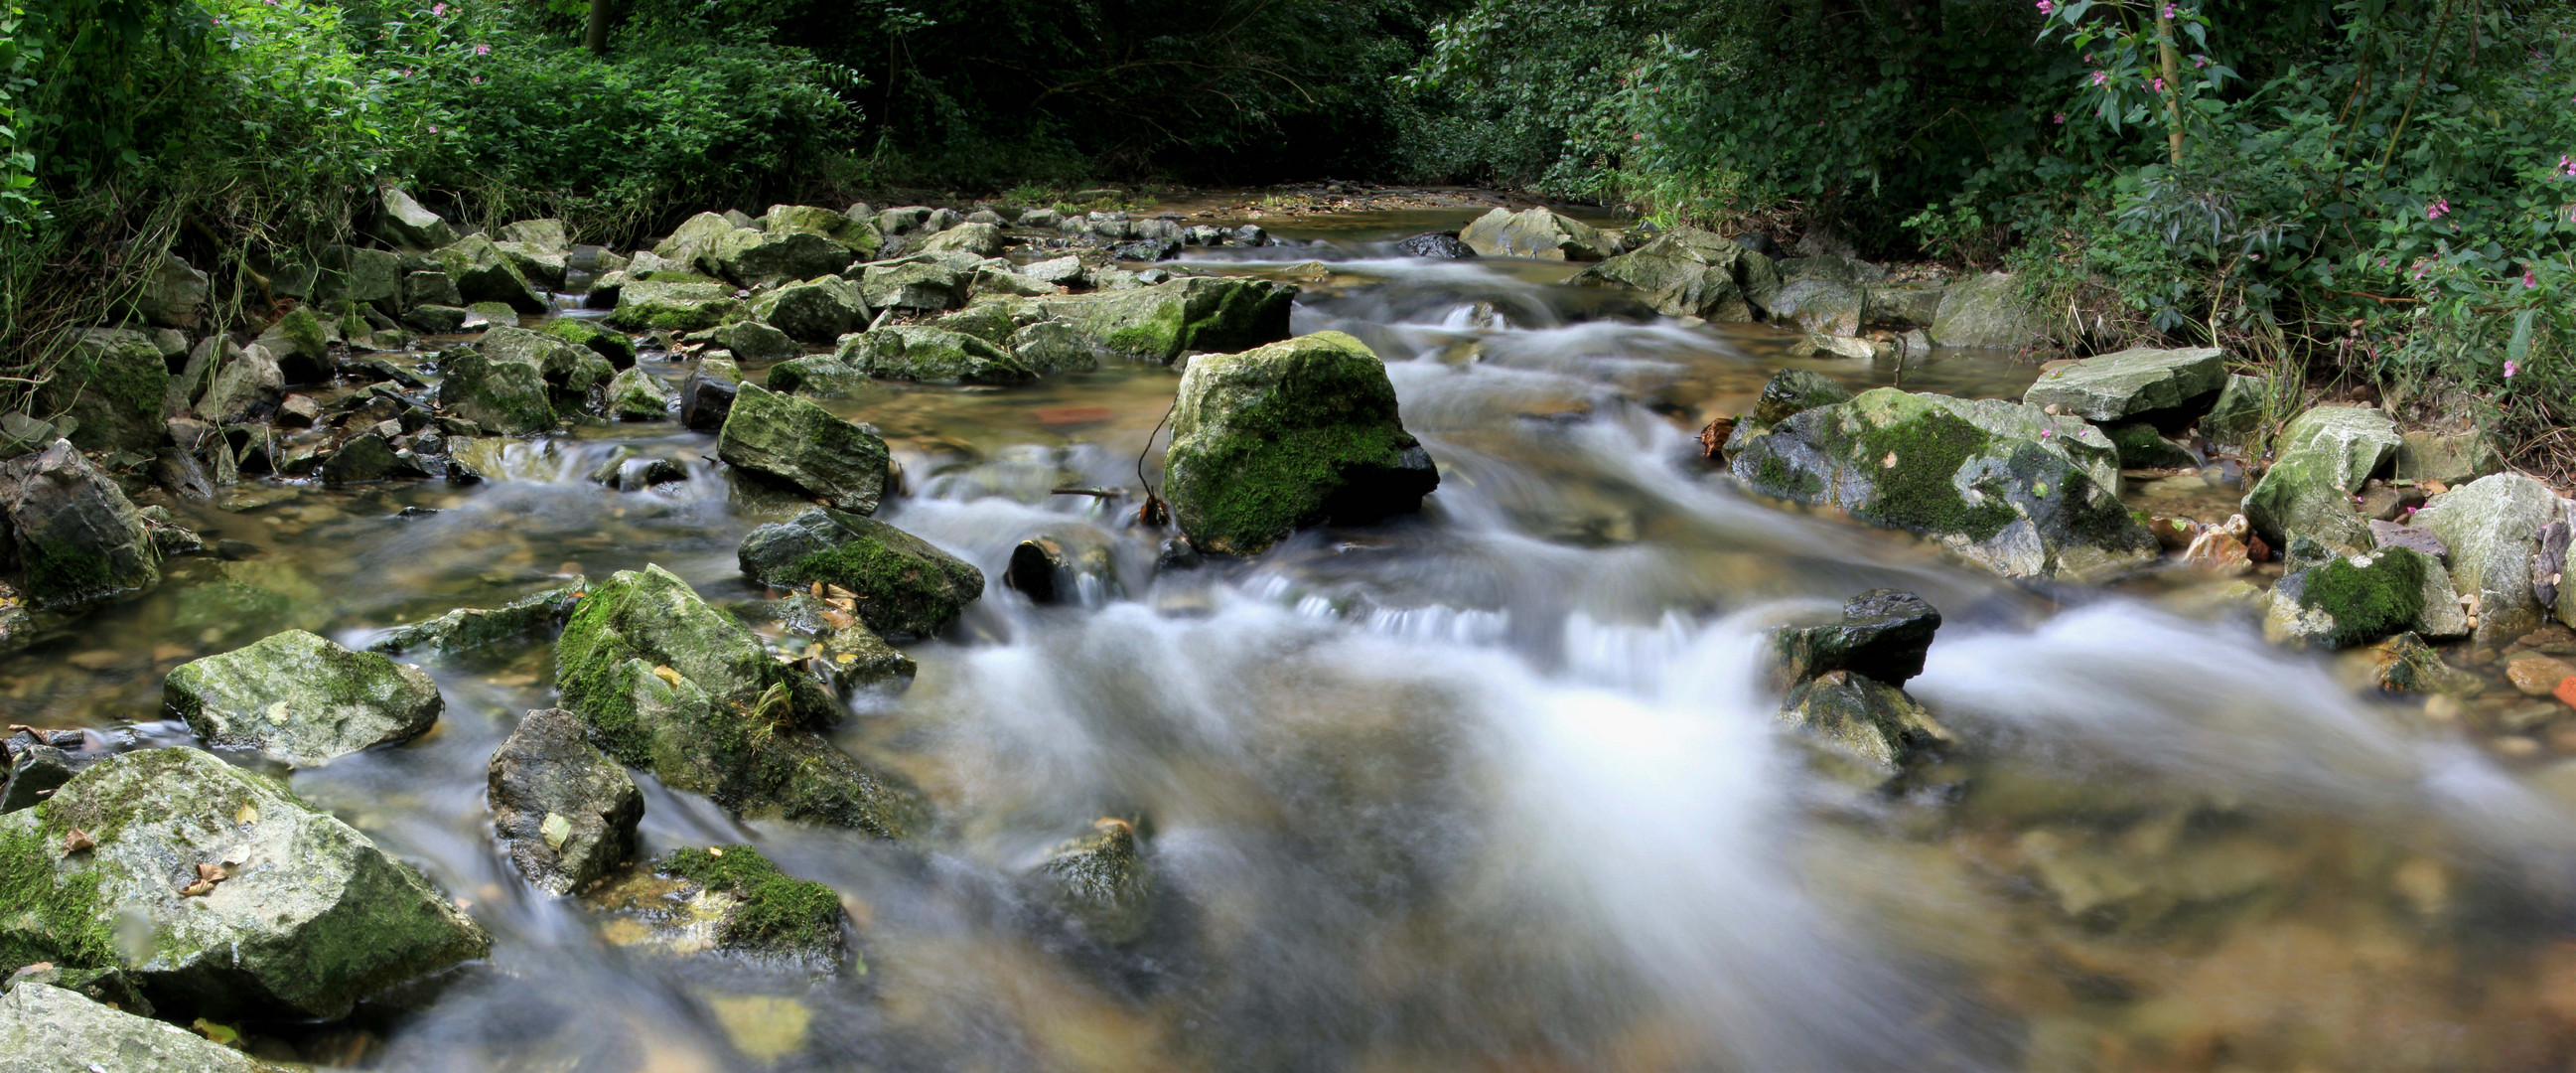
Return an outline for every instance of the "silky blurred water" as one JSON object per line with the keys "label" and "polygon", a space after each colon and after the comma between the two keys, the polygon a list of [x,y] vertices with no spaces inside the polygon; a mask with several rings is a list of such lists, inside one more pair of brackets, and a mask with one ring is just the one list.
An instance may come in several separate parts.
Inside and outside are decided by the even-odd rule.
{"label": "silky blurred water", "polygon": [[[1611,292],[1565,287],[1566,264],[1406,261],[1390,241],[1467,213],[1324,217],[1273,229],[1293,244],[1195,259],[1189,266],[1302,281],[1294,329],[1352,331],[1385,356],[1405,417],[1443,472],[1422,514],[1363,529],[1308,531],[1258,559],[1155,574],[1160,533],[1134,528],[1139,463],[1178,374],[1123,364],[1007,390],[885,383],[835,407],[887,436],[909,491],[879,514],[983,568],[989,588],[952,636],[908,647],[922,668],[909,692],[860,700],[841,743],[918,781],[940,814],[935,832],[900,847],[841,831],[742,821],[647,778],[646,852],[743,840],[844,894],[865,968],[836,978],[621,948],[580,904],[530,893],[493,846],[483,795],[486,760],[523,711],[552,703],[545,644],[427,662],[448,703],[438,730],[416,742],[292,773],[295,790],[423,868],[497,935],[494,957],[415,1008],[372,1010],[354,1030],[272,1029],[300,1057],[401,1070],[2312,1070],[2565,1068],[2576,1055],[2576,954],[2567,916],[2568,817],[2554,767],[2508,772],[2405,707],[2357,695],[2317,658],[2269,649],[2250,626],[2159,585],[2112,593],[2016,586],[1946,561],[1911,539],[1743,498],[1698,459],[1698,424],[1742,408],[1776,368],[1813,367],[1848,383],[2009,397],[2037,372],[2003,355],[1944,352],[1895,364],[1785,358],[1786,332],[1670,322]],[[734,564],[742,534],[804,505],[730,480],[706,435],[650,423],[594,428],[508,448],[501,479],[474,486],[248,484],[177,509],[190,524],[257,553],[175,561],[163,589],[0,664],[8,721],[85,727],[126,742],[185,742],[157,699],[170,666],[295,626],[360,643],[385,626],[657,562],[720,603],[757,597]],[[1947,618],[1916,692],[1963,742],[1897,793],[1861,790],[1820,769],[1779,723],[1754,669],[1761,628],[1881,585],[1923,593]],[[1148,938],[1123,950],[1086,942],[1041,909],[1024,877],[1048,848],[1109,815],[1138,824],[1161,892]],[[1019,539],[1073,525],[1114,543],[1116,569],[1061,606],[1037,607],[998,581]],[[687,481],[620,494],[583,477],[618,451],[681,461]]]}

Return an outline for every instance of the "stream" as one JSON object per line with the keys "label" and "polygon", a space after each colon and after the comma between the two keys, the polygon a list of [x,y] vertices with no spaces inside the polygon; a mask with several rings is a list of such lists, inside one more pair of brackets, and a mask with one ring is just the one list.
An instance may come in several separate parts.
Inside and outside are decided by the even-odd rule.
{"label": "stream", "polygon": [[[644,775],[643,854],[744,841],[843,894],[864,968],[833,977],[632,949],[579,902],[534,893],[496,847],[484,798],[487,760],[524,711],[553,705],[549,645],[423,659],[447,705],[428,737],[292,773],[293,790],[419,866],[495,935],[493,958],[433,993],[270,1044],[282,1058],[383,1070],[656,1071],[779,1069],[922,1071],[2394,1070],[2564,1068],[2576,1053],[2576,927],[2569,914],[2576,768],[2502,764],[2410,705],[2366,696],[2326,658],[2271,649],[2205,578],[2154,579],[2110,590],[2018,585],[1945,559],[1913,538],[1747,497],[1699,458],[1699,425],[1744,408],[1778,368],[1814,368],[1849,384],[2016,398],[2038,369],[2004,355],[1945,351],[1896,363],[1786,358],[1790,332],[1659,319],[1613,292],[1565,287],[1562,262],[1405,260],[1392,240],[1470,219],[1469,211],[1325,215],[1269,227],[1291,245],[1191,253],[1188,267],[1299,282],[1295,331],[1346,330],[1375,348],[1443,480],[1420,514],[1365,528],[1309,530],[1257,559],[1155,573],[1162,533],[1129,527],[1178,372],[1118,362],[1011,390],[885,382],[829,406],[881,431],[907,488],[878,514],[983,569],[988,589],[947,638],[905,646],[921,667],[910,690],[857,700],[840,744],[916,780],[938,813],[937,831],[909,846],[835,829],[741,820]],[[158,698],[172,666],[297,626],[358,647],[389,626],[656,563],[720,604],[759,598],[735,563],[741,537],[805,504],[729,478],[709,436],[667,422],[590,427],[509,448],[503,478],[480,484],[246,482],[175,510],[226,554],[172,560],[162,587],[0,664],[6,722],[81,727],[123,745],[192,743]],[[1865,791],[1817,770],[1757,673],[1762,629],[1878,586],[1920,592],[1946,619],[1913,691],[1963,742],[1897,794]],[[1136,824],[1162,897],[1146,939],[1115,951],[1073,938],[1034,907],[1026,871],[1101,816]],[[1117,543],[1118,576],[1044,607],[1000,583],[1017,541],[1059,525],[1093,525]],[[690,479],[621,494],[584,475],[626,449],[683,460]],[[2216,470],[2131,491],[2207,504],[2242,495]],[[688,369],[650,350],[641,363],[676,384]]]}

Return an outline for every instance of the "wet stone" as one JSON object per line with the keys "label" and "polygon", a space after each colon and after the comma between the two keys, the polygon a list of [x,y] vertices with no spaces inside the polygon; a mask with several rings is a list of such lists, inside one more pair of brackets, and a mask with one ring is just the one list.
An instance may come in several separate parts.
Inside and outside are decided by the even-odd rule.
{"label": "wet stone", "polygon": [[872,433],[838,417],[813,402],[746,384],[739,387],[718,435],[718,455],[726,464],[795,486],[842,510],[873,513],[890,479],[889,456],[883,441]]}
{"label": "wet stone", "polygon": [[423,734],[435,723],[443,705],[438,689],[425,673],[376,653],[355,652],[307,631],[289,630],[240,649],[184,663],[165,678],[163,703],[213,748],[251,748],[294,763],[310,765],[379,745],[400,743]]}
{"label": "wet stone", "polygon": [[1781,370],[1765,382],[1757,401],[1753,419],[1763,425],[1774,425],[1798,413],[1819,407],[1847,402],[1854,397],[1850,391],[1823,374],[1807,370]]}
{"label": "wet stone", "polygon": [[529,711],[491,759],[487,776],[487,798],[495,816],[495,828],[516,868],[530,883],[551,894],[563,895],[590,885],[633,854],[636,829],[644,810],[643,795],[626,771],[589,741],[581,718],[560,708]]}
{"label": "wet stone", "polygon": [[71,751],[49,744],[13,744],[5,788],[0,790],[0,814],[31,807],[47,798],[76,774],[84,764],[85,759],[76,755],[77,745]]}
{"label": "wet stone", "polygon": [[0,1001],[0,1052],[9,1055],[9,1069],[34,1073],[255,1073],[276,1069],[185,1028],[126,1012],[64,988],[32,981],[14,984]]}
{"label": "wet stone", "polygon": [[1842,669],[1897,686],[1921,673],[1934,635],[1943,621],[1939,612],[1915,593],[1880,588],[1855,596],[1844,605],[1842,622],[1801,629],[1783,629],[1773,638],[1783,677],[1794,682]]}
{"label": "wet stone", "polygon": [[743,574],[770,586],[800,590],[817,582],[856,593],[856,614],[868,627],[891,639],[931,637],[956,622],[968,604],[980,597],[986,580],[978,569],[900,529],[869,517],[817,508],[788,521],[761,526],[746,537],[737,551]]}
{"label": "wet stone", "polygon": [[1111,817],[1096,822],[1093,831],[1055,846],[1034,872],[1055,909],[1073,922],[1087,939],[1109,946],[1128,946],[1145,937],[1151,921],[1154,883],[1133,825]]}
{"label": "wet stone", "polygon": [[588,473],[590,481],[621,491],[640,491],[657,485],[689,480],[689,474],[685,465],[675,459],[664,457],[639,458],[622,451]]}
{"label": "wet stone", "polygon": [[476,649],[502,641],[533,638],[557,630],[587,588],[586,579],[576,578],[569,584],[545,590],[493,609],[459,608],[421,622],[390,629],[367,647],[369,651],[391,654],[419,651],[454,653]]}

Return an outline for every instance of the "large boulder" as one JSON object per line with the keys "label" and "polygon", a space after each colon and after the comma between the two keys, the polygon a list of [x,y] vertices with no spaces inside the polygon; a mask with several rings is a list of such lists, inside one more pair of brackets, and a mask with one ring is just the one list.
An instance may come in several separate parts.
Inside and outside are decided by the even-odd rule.
{"label": "large boulder", "polygon": [[456,242],[456,232],[442,217],[423,207],[405,191],[388,187],[381,191],[381,211],[374,222],[374,232],[396,245],[409,249],[425,251],[438,249]]}
{"label": "large boulder", "polygon": [[739,228],[720,213],[702,212],[685,221],[650,251],[655,256],[693,268],[704,268],[703,259],[719,240]]}
{"label": "large boulder", "polygon": [[454,283],[459,293],[468,303],[488,301],[505,303],[521,314],[548,313],[551,303],[528,279],[514,262],[490,240],[477,235],[461,239],[432,253],[431,258]]}
{"label": "large boulder", "polygon": [[2163,349],[2141,347],[2067,363],[2040,375],[2022,398],[2026,404],[2039,407],[2056,406],[2059,413],[2068,413],[2106,424],[2160,411],[2175,411],[2218,392],[2228,381],[2224,351],[2214,347]]}
{"label": "large boulder", "polygon": [[877,308],[897,308],[915,310],[936,310],[957,308],[965,304],[971,284],[981,268],[979,260],[969,255],[952,254],[940,257],[920,257],[866,266],[860,273],[860,285],[866,306]]}
{"label": "large boulder", "polygon": [[2452,638],[2468,634],[2468,624],[2448,574],[2436,558],[2409,548],[2385,548],[2348,558],[2339,556],[2284,577],[2271,591],[2264,626],[2266,638],[2274,643],[2323,648],[2346,648],[2409,632],[2421,637]]}
{"label": "large boulder", "polygon": [[[871,313],[858,285],[837,277],[828,276],[782,286],[755,299],[750,314],[793,340],[816,344],[830,344],[845,334],[867,327]],[[735,352],[746,357],[756,357],[735,346]]]}
{"label": "large boulder", "polygon": [[240,649],[183,663],[164,678],[163,705],[214,748],[251,749],[300,765],[311,765],[376,746],[405,742],[429,730],[444,707],[438,688],[424,672],[373,652],[356,652],[304,630],[289,630]]}
{"label": "large boulder", "polygon": [[1036,375],[1005,348],[974,336],[930,326],[903,325],[880,328],[842,338],[835,359],[869,376],[892,379],[953,382],[1007,386],[1024,383]]}
{"label": "large boulder", "polygon": [[1380,359],[1359,340],[1339,332],[1321,332],[1235,354],[1203,355],[1192,360],[1179,385],[1166,464],[1165,497],[1190,544],[1203,552],[1253,556],[1302,527],[1324,522],[1361,523],[1415,510],[1440,481],[1431,457],[1401,423],[1395,394]]}
{"label": "large boulder", "polygon": [[1498,207],[1465,226],[1458,238],[1480,256],[1529,257],[1554,260],[1601,261],[1617,252],[1616,239],[1592,227],[1541,207],[1515,213]]}
{"label": "large boulder", "polygon": [[13,985],[0,1001],[0,1052],[9,1056],[5,1067],[14,1073],[259,1073],[277,1069],[188,1029],[123,1011],[70,990],[28,980]]}
{"label": "large boulder", "polygon": [[2121,504],[2117,452],[2101,432],[2078,418],[2049,416],[2038,409],[2000,400],[1968,400],[1880,387],[1845,403],[1804,411],[1749,439],[1729,463],[1735,476],[1760,495],[1837,507],[1866,522],[1921,534],[2004,576],[2090,578],[2153,559],[2159,548],[2151,532]]}
{"label": "large boulder", "polygon": [[871,221],[856,219],[835,210],[811,206],[771,205],[763,218],[762,230],[771,235],[810,233],[829,238],[859,256],[873,256],[883,247],[883,236],[877,232]]}
{"label": "large boulder", "polygon": [[978,569],[887,523],[841,511],[814,509],[786,522],[763,525],[747,535],[737,552],[743,574],[769,586],[794,589],[820,583],[854,593],[856,617],[885,638],[900,640],[928,637],[946,630],[983,591],[985,578]]}
{"label": "large boulder", "polygon": [[1808,333],[1839,337],[1857,337],[1863,322],[1864,292],[1859,287],[1823,278],[1807,277],[1792,280],[1782,285],[1763,306],[1771,320],[1795,325]]}
{"label": "large boulder", "polygon": [[0,568],[14,574],[27,601],[41,608],[70,610],[148,589],[160,582],[160,555],[137,509],[114,481],[66,441],[57,440],[42,451],[0,463]]}
{"label": "large boulder", "polygon": [[2477,597],[2476,645],[2497,648],[2542,625],[2545,613],[2537,593],[2532,565],[2542,528],[2561,518],[2561,503],[2545,484],[2522,474],[2494,474],[2434,497],[2415,515],[2415,524],[2430,527],[2450,551],[2450,578],[2459,592]]}
{"label": "large boulder", "polygon": [[792,485],[837,508],[864,514],[873,513],[890,477],[889,454],[883,441],[866,429],[838,417],[813,402],[742,383],[731,403],[718,437],[718,457],[726,464]]}
{"label": "large boulder", "polygon": [[387,312],[399,311],[401,257],[393,252],[341,245],[326,247],[318,258],[320,270],[316,282],[316,298],[327,306],[345,302],[376,306]]}
{"label": "large boulder", "polygon": [[592,741],[625,765],[648,768],[672,789],[700,793],[747,816],[771,816],[859,828],[882,837],[899,838],[923,828],[927,809],[911,785],[845,755],[816,732],[837,720],[841,708],[815,681],[784,666],[749,628],[729,614],[706,604],[686,583],[656,566],[613,575],[582,601],[557,641],[556,680],[565,707],[584,718]]}
{"label": "large boulder", "polygon": [[223,349],[223,355],[195,409],[201,418],[219,427],[251,422],[274,412],[285,397],[285,380],[281,367],[266,347],[255,343],[247,347]]}
{"label": "large boulder", "polygon": [[1958,279],[1944,292],[1928,335],[1937,345],[1952,347],[2020,348],[2044,343],[2048,337],[2039,317],[2023,300],[2015,276],[1999,272]]}
{"label": "large boulder", "polygon": [[495,829],[515,866],[528,881],[550,894],[565,895],[593,883],[632,854],[645,804],[640,790],[624,769],[590,742],[582,718],[562,709],[530,710],[491,759],[487,771],[487,800],[495,815]]}
{"label": "large boulder", "polygon": [[165,399],[171,377],[159,345],[145,332],[121,329],[89,329],[76,336],[45,384],[36,390],[31,410],[40,417],[62,415],[73,419],[71,442],[84,449],[102,451],[126,450],[151,455],[165,438]]}
{"label": "large boulder", "polygon": [[1298,290],[1292,285],[1239,277],[1192,276],[1146,287],[1034,299],[1046,316],[1070,324],[1101,350],[1166,364],[1188,352],[1229,352],[1248,349],[1289,337],[1289,314]]}
{"label": "large boulder", "polygon": [[2276,547],[2286,547],[2290,536],[2305,536],[2347,553],[2372,547],[2367,526],[2350,499],[2393,454],[2400,440],[2393,422],[2384,411],[2372,408],[2319,406],[2303,413],[2283,428],[2274,462],[2243,498],[2242,509],[2257,533]]}
{"label": "large boulder", "polygon": [[475,349],[457,349],[442,354],[442,379],[438,388],[438,404],[457,417],[473,422],[487,432],[502,435],[530,435],[554,430],[557,422],[542,369],[533,361],[494,359]]}
{"label": "large boulder", "polygon": [[756,288],[838,273],[850,265],[855,257],[851,249],[819,233],[799,231],[776,234],[750,229],[738,229],[719,236],[703,257],[716,274],[739,285]]}
{"label": "large boulder", "polygon": [[1714,233],[1684,228],[1658,237],[1638,249],[1584,269],[1569,281],[1577,285],[1626,287],[1640,292],[1641,299],[1668,316],[1694,316],[1713,321],[1748,322],[1760,318],[1782,284],[1770,260]]}
{"label": "large boulder", "polygon": [[134,303],[135,313],[148,323],[158,327],[184,329],[195,328],[207,313],[211,284],[210,277],[176,255],[165,252],[156,258]]}
{"label": "large boulder", "polygon": [[706,280],[680,279],[672,280],[631,280],[621,287],[615,308],[604,322],[621,330],[641,332],[654,330],[693,331],[711,328],[737,317],[742,306],[731,286]]}
{"label": "large boulder", "polygon": [[91,764],[39,807],[0,817],[0,887],[12,895],[0,905],[0,975],[41,960],[64,970],[121,970],[163,1017],[313,1021],[343,1016],[361,999],[487,954],[490,938],[414,869],[391,858],[339,819],[310,808],[276,782],[233,767],[199,749],[171,748],[124,753]]}
{"label": "large boulder", "polygon": [[622,333],[602,328],[590,320],[571,317],[557,317],[548,321],[538,332],[571,345],[589,350],[610,362],[613,367],[621,370],[633,366],[636,360],[636,350],[633,340]]}
{"label": "large boulder", "polygon": [[968,253],[980,258],[998,257],[1004,249],[1002,230],[997,226],[987,223],[963,223],[936,234],[923,243],[921,250],[928,253],[949,252]]}

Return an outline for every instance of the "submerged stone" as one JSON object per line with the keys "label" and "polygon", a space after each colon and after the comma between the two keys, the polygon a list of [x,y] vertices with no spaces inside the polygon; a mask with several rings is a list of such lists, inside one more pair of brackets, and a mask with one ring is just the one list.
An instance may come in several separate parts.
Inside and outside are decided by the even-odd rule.
{"label": "submerged stone", "polygon": [[740,385],[719,433],[718,456],[727,464],[793,485],[840,509],[866,514],[874,511],[890,477],[889,456],[884,442],[872,433],[833,414],[810,401],[746,384]]}
{"label": "submerged stone", "polygon": [[[120,754],[94,763],[61,788],[44,806],[0,817],[0,876],[7,890],[27,894],[0,908],[0,975],[41,960],[66,969],[117,969],[134,982],[161,1016],[298,1020],[339,1018],[363,998],[487,954],[489,937],[414,869],[393,859],[340,820],[309,808],[276,784],[192,748],[168,748]],[[75,829],[94,845],[77,853],[62,850]]]}
{"label": "submerged stone", "polygon": [[737,551],[743,574],[763,584],[781,588],[803,588],[818,582],[856,594],[856,616],[875,632],[896,640],[933,636],[951,626],[983,591],[985,580],[979,569],[886,522],[840,511],[816,508],[786,522],[763,525],[747,536]]}
{"label": "submerged stone", "polygon": [[1078,926],[1085,937],[1108,946],[1128,946],[1145,937],[1151,917],[1154,888],[1152,873],[1145,863],[1133,825],[1118,819],[1096,821],[1093,831],[1055,846],[1035,871],[1055,908]]}
{"label": "submerged stone", "polygon": [[397,655],[409,651],[431,651],[450,654],[475,649],[506,640],[518,640],[548,633],[559,627],[587,588],[587,579],[575,578],[570,584],[542,591],[493,609],[459,608],[421,622],[393,628],[368,646],[370,651]]}
{"label": "submerged stone", "polygon": [[651,863],[651,874],[637,874],[603,889],[592,901],[610,914],[631,919],[634,926],[610,930],[611,940],[677,957],[719,952],[809,968],[838,969],[848,958],[846,935],[848,920],[838,894],[828,886],[787,876],[753,845],[680,849]]}
{"label": "submerged stone", "polygon": [[251,748],[294,763],[310,765],[379,745],[399,743],[421,735],[435,723],[444,704],[436,686],[425,673],[376,653],[356,652],[303,630],[287,630],[240,649],[183,663],[164,679],[163,703],[213,748]]}
{"label": "submerged stone", "polygon": [[1849,753],[1883,772],[1903,767],[1920,750],[1948,744],[1955,739],[1922,705],[1896,686],[1845,670],[1834,670],[1793,685],[1783,703],[1782,718],[1815,737]]}
{"label": "submerged stone", "polygon": [[1942,621],[1940,613],[1918,595],[1900,590],[1876,589],[1856,596],[1844,603],[1841,622],[1800,629],[1782,629],[1773,637],[1783,679],[1794,682],[1845,669],[1896,686],[1922,673],[1929,646]]}
{"label": "submerged stone", "polygon": [[1165,497],[1180,528],[1199,551],[1238,555],[1256,555],[1301,528],[1321,523],[1359,524],[1414,511],[1440,481],[1430,456],[1401,423],[1395,393],[1379,358],[1356,338],[1329,330],[1236,354],[1204,355],[1192,360],[1179,386],[1166,465]]}
{"label": "submerged stone", "polygon": [[560,708],[529,711],[491,759],[487,772],[487,800],[495,816],[495,828],[516,868],[531,883],[551,894],[564,895],[593,883],[633,854],[636,829],[645,809],[643,795],[626,771],[588,740],[582,718]]}
{"label": "submerged stone", "polygon": [[2439,652],[2414,633],[2400,633],[2380,644],[2373,653],[2378,685],[2386,692],[2464,696],[2482,692],[2485,684],[2477,675],[2451,666],[2443,660]]}

